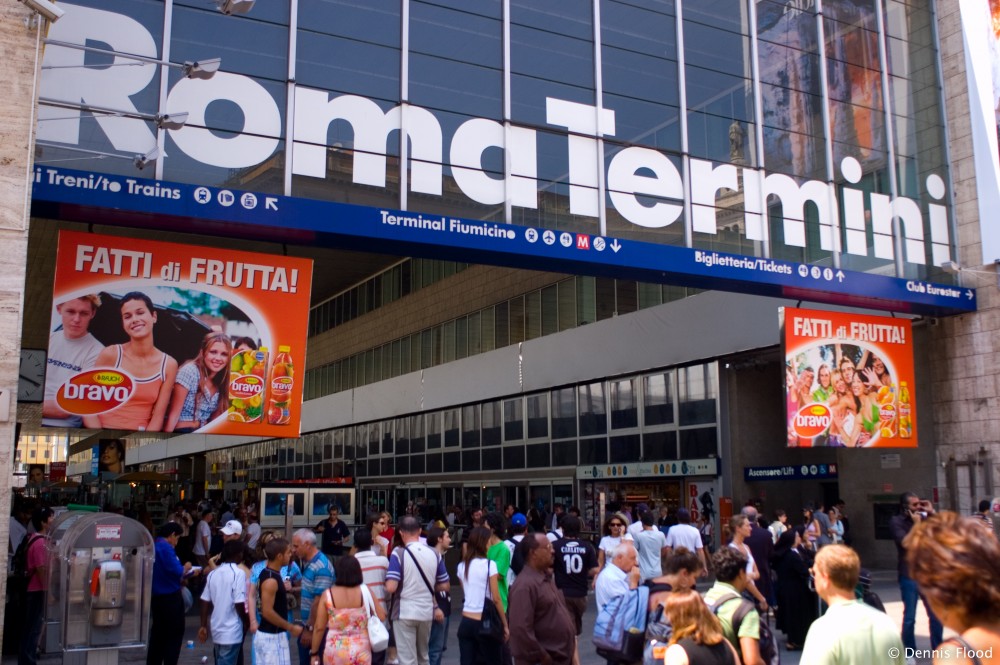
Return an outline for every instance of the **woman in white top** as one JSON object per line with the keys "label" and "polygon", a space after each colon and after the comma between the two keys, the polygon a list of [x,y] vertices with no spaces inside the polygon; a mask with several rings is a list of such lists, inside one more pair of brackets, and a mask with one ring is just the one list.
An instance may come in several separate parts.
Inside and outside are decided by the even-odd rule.
{"label": "woman in white top", "polygon": [[601,571],[606,565],[610,565],[613,558],[613,550],[623,541],[632,541],[633,537],[625,531],[627,525],[617,513],[607,520],[604,526],[604,535],[599,543],[598,554],[598,566]]}
{"label": "woman in white top", "polygon": [[499,573],[495,563],[486,557],[488,545],[492,534],[490,529],[485,527],[474,527],[470,533],[465,554],[457,569],[457,576],[463,587],[464,599],[461,622],[458,629],[461,665],[501,665],[503,650],[499,643],[479,634],[481,625],[484,602],[493,602],[503,623],[505,643],[509,638],[509,631],[499,591]]}
{"label": "woman in white top", "polygon": [[768,607],[766,600],[756,586],[755,582],[760,576],[758,568],[750,549],[744,542],[752,534],[752,525],[747,515],[739,514],[733,516],[730,520],[730,527],[734,537],[728,546],[744,553],[748,560],[746,569],[748,581],[747,590],[757,601],[758,606],[762,611],[766,611]]}

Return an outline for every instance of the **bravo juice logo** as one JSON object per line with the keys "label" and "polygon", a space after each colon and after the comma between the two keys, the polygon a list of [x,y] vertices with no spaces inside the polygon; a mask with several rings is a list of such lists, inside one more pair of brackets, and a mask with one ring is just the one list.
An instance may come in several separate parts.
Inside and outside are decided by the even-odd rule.
{"label": "bravo juice logo", "polygon": [[56,398],[58,405],[69,413],[82,416],[104,413],[112,410],[127,402],[134,392],[134,382],[130,376],[118,370],[106,369],[96,369],[82,372],[73,377],[59,388]]}
{"label": "bravo juice logo", "polygon": [[794,428],[799,437],[810,438],[815,437],[827,430],[832,422],[831,410],[825,404],[814,403],[802,407],[796,415],[794,419]]}

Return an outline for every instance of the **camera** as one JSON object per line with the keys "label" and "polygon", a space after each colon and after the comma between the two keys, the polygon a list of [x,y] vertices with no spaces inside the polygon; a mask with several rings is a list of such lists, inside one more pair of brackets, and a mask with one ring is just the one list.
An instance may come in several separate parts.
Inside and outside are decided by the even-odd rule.
{"label": "camera", "polygon": [[65,11],[57,6],[52,2],[48,0],[21,0],[21,2],[31,9],[38,13],[51,22],[55,22],[64,15]]}

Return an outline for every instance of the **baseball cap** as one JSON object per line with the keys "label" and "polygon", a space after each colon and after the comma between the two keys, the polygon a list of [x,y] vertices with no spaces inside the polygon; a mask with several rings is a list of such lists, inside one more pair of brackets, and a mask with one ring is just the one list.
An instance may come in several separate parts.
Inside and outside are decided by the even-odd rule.
{"label": "baseball cap", "polygon": [[236,520],[230,520],[222,527],[221,532],[224,535],[242,535],[242,526],[240,522]]}
{"label": "baseball cap", "polygon": [[527,522],[525,515],[521,513],[515,513],[511,519],[511,524],[514,526],[526,526]]}

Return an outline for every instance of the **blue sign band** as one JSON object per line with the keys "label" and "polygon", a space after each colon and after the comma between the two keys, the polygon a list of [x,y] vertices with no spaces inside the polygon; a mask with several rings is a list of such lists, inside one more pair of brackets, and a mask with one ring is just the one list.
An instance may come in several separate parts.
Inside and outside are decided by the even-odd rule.
{"label": "blue sign band", "polygon": [[744,467],[744,478],[746,482],[755,482],[785,480],[801,480],[834,479],[838,478],[837,464],[813,464],[806,464],[779,466],[766,466]]}
{"label": "blue sign band", "polygon": [[939,316],[976,311],[976,292],[972,289],[807,264],[541,228],[395,210],[82,171],[40,165],[35,168],[32,215],[66,220],[187,232],[196,231],[234,237],[498,265],[526,269],[635,279],[642,281],[923,315]]}

